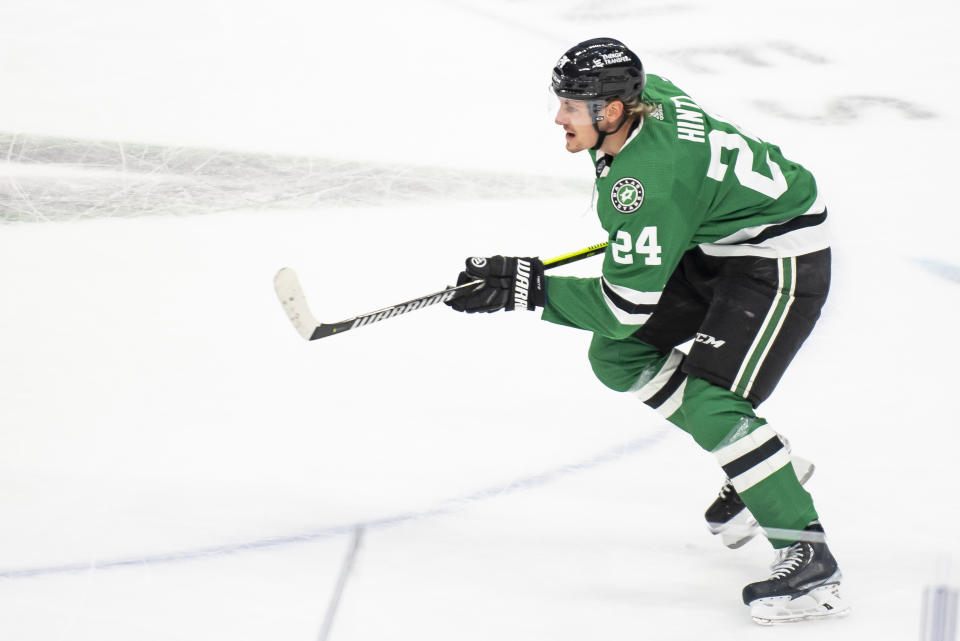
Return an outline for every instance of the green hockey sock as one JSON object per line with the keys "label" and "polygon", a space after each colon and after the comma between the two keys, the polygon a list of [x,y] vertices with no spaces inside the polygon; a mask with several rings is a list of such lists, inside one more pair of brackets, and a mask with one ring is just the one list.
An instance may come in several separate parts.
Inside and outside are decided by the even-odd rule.
{"label": "green hockey sock", "polygon": [[[691,435],[702,448],[714,454],[747,507],[762,527],[789,530],[801,530],[818,517],[811,496],[801,485],[791,463],[790,455],[783,441],[764,419],[756,416],[751,405],[747,400],[731,391],[692,376],[686,376],[671,399],[662,403],[656,408],[673,423]],[[777,548],[789,545],[793,540],[772,538],[771,543]],[[660,367],[669,367],[669,356]]]}

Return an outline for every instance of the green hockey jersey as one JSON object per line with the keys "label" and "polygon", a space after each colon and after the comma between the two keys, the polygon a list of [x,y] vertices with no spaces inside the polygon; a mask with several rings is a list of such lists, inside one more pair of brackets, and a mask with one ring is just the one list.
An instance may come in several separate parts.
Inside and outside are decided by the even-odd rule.
{"label": "green hockey jersey", "polygon": [[758,256],[774,258],[799,255],[827,248],[826,213],[811,172],[784,157],[778,147],[759,139],[719,117],[705,112],[697,103],[666,79],[649,74],[643,100],[654,106],[651,113],[643,117],[615,158],[600,152],[590,152],[596,170],[597,212],[609,241],[600,278],[547,277],[543,320],[589,330],[614,339],[629,337],[650,317],[668,280],[684,253],[696,247],[713,256]]}

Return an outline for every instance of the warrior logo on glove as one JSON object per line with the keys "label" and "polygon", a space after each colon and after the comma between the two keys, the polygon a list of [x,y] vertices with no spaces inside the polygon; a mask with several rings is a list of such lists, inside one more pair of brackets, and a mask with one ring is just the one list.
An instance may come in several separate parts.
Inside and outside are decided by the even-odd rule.
{"label": "warrior logo on glove", "polygon": [[473,257],[465,260],[466,270],[459,274],[457,282],[458,286],[475,281],[484,281],[478,287],[467,290],[446,303],[456,310],[469,313],[521,309],[533,310],[544,305],[545,300],[543,266],[539,258],[531,257],[517,258],[498,255],[486,258]]}

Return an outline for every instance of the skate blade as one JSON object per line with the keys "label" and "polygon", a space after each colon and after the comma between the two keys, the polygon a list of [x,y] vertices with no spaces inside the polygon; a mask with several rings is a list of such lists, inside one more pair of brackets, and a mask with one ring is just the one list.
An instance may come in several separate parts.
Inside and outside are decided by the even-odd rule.
{"label": "skate blade", "polygon": [[708,523],[711,533],[715,535],[719,534],[724,545],[731,549],[736,549],[746,544],[760,532],[759,524],[748,510],[744,509],[729,521],[725,523]]}
{"label": "skate blade", "polygon": [[730,549],[738,549],[750,541],[760,533],[760,528],[757,526],[747,533],[735,534],[728,532],[722,533],[721,539],[723,544]]}
{"label": "skate blade", "polygon": [[817,588],[804,595],[792,598],[788,596],[780,597],[770,597],[756,600],[750,604],[751,616],[756,623],[766,626],[835,617],[840,618],[850,613],[850,607],[840,598],[838,585],[829,585]]}
{"label": "skate blade", "polygon": [[815,470],[815,465],[810,461],[798,456],[792,456],[791,461],[793,465],[796,476],[797,475],[799,481],[803,486],[809,479]]}

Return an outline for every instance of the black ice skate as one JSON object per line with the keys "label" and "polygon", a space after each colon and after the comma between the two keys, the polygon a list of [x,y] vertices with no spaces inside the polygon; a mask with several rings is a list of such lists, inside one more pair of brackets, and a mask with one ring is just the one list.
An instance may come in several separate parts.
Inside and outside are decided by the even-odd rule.
{"label": "black ice skate", "polygon": [[804,530],[811,540],[797,542],[778,551],[771,575],[767,580],[749,584],[743,590],[743,602],[749,606],[753,621],[763,625],[799,621],[830,616],[843,616],[849,612],[849,607],[840,599],[839,586],[842,577],[836,561],[823,539],[823,528],[815,521]]}
{"label": "black ice skate", "polygon": [[[756,520],[746,507],[728,479],[727,479],[721,489],[718,496],[706,511],[704,516],[711,533],[720,535],[725,546],[732,549],[738,548],[745,544],[761,531]],[[800,483],[804,484],[811,476],[815,468],[812,462],[797,456],[792,456],[791,460]]]}

